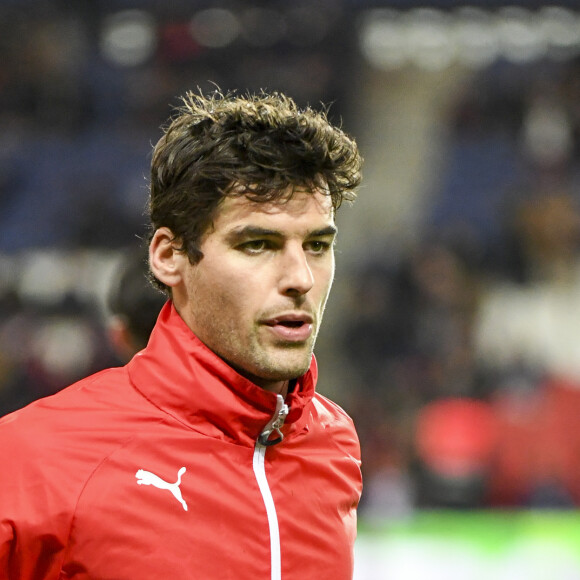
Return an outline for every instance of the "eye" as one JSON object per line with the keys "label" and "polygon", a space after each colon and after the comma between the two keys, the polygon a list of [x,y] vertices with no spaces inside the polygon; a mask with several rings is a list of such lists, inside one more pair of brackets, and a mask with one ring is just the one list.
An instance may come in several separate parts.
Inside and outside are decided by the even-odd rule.
{"label": "eye", "polygon": [[329,250],[332,245],[328,242],[320,240],[313,240],[307,243],[307,249],[316,254],[322,254]]}
{"label": "eye", "polygon": [[257,240],[253,240],[243,243],[239,248],[243,251],[249,254],[255,254],[263,252],[269,248],[269,244],[267,240],[259,239]]}

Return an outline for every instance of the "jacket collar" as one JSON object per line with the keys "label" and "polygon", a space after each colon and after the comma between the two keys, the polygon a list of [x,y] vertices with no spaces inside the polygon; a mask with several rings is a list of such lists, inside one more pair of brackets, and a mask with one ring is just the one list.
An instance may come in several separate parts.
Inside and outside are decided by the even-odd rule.
{"label": "jacket collar", "polygon": [[[163,307],[146,348],[138,353],[127,365],[130,379],[136,389],[153,404],[189,427],[210,436],[249,445],[253,445],[264,427],[270,420],[275,411],[277,399],[276,395],[259,387],[239,374],[201,342],[187,326],[170,301]],[[317,375],[316,362],[314,356],[308,372],[298,379],[295,388],[285,398],[290,410],[285,424],[295,423],[314,394]]]}

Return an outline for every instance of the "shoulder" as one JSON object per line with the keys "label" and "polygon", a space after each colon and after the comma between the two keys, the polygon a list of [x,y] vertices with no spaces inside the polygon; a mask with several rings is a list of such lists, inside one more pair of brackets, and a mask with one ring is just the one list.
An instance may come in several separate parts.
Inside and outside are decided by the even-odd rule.
{"label": "shoulder", "polygon": [[136,415],[143,415],[142,405],[147,404],[131,387],[123,368],[106,370],[76,383],[51,396],[37,401],[0,419],[0,521],[10,521],[20,534],[26,536],[39,526],[48,533],[49,529],[60,537],[68,528],[78,500],[86,483],[103,460],[136,436],[140,423]]}
{"label": "shoulder", "polygon": [[80,381],[51,396],[37,401],[0,419],[0,496],[6,496],[6,482],[13,483],[14,492],[18,481],[24,490],[33,483],[37,485],[46,481],[46,491],[53,488],[58,496],[62,490],[69,492],[83,481],[94,467],[104,456],[130,436],[138,423],[133,418],[143,404],[142,398],[130,386],[124,368],[105,370]]}
{"label": "shoulder", "polygon": [[107,369],[77,382],[50,396],[36,400],[25,407],[0,418],[0,438],[9,437],[17,437],[24,445],[29,438],[33,438],[36,445],[42,442],[40,435],[56,434],[62,429],[56,429],[56,426],[63,427],[69,424],[83,423],[83,413],[88,412],[99,404],[99,399],[106,394],[114,382],[119,382],[121,369]]}
{"label": "shoulder", "polygon": [[330,399],[319,393],[315,393],[312,402],[318,412],[319,416],[322,421],[327,421],[336,422],[351,426],[353,425],[353,421],[346,411],[339,405]]}
{"label": "shoulder", "polygon": [[[124,369],[110,369],[87,378],[64,389],[55,395],[37,401],[0,419],[0,552],[8,550],[18,567],[39,559],[54,566],[67,543],[78,500],[87,482],[98,465],[127,439],[128,432],[116,418],[115,410],[122,406],[129,409],[136,401],[128,400],[133,390],[123,377]],[[120,388],[124,383],[128,388]]]}
{"label": "shoulder", "polygon": [[327,435],[331,435],[332,439],[336,445],[343,448],[350,454],[356,457],[360,457],[360,446],[357,433],[352,419],[342,407],[328,398],[318,393],[316,393],[312,400],[312,415],[317,427],[322,429]]}

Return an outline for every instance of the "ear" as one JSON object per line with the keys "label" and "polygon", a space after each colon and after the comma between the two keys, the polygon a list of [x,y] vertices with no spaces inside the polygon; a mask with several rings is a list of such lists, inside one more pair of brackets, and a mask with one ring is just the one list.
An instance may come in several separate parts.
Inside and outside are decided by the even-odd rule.
{"label": "ear", "polygon": [[178,249],[178,245],[174,239],[173,234],[169,228],[161,227],[155,231],[149,246],[149,257],[150,267],[152,272],[156,278],[167,286],[173,288],[183,281],[184,265],[188,260],[187,255]]}

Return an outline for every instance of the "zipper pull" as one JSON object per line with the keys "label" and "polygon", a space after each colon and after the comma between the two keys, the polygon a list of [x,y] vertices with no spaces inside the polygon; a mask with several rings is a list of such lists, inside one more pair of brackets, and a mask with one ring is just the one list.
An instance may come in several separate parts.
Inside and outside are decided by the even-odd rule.
{"label": "zipper pull", "polygon": [[[276,409],[272,418],[268,424],[265,427],[259,436],[258,441],[262,446],[271,446],[279,443],[283,440],[284,436],[280,429],[281,429],[289,412],[289,406],[286,404],[282,395],[277,394],[277,400]],[[278,436],[274,439],[270,440],[269,438],[274,431],[276,431]]]}

